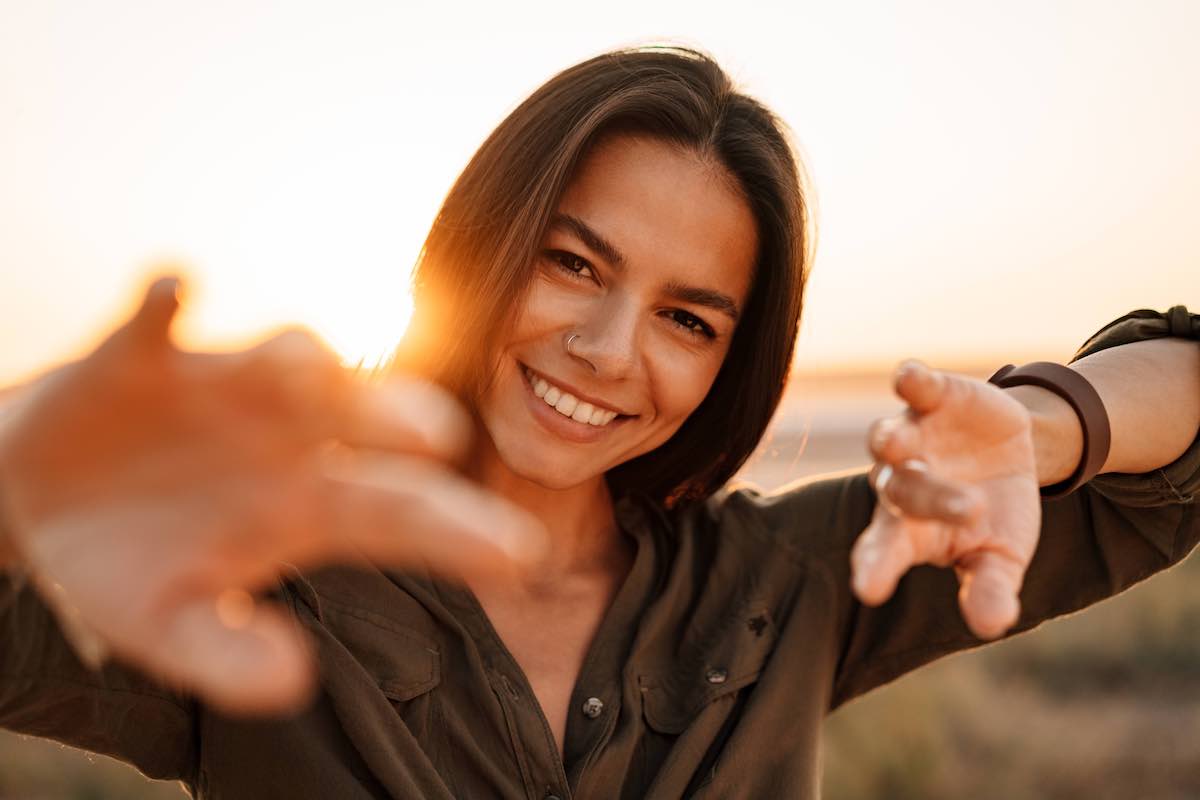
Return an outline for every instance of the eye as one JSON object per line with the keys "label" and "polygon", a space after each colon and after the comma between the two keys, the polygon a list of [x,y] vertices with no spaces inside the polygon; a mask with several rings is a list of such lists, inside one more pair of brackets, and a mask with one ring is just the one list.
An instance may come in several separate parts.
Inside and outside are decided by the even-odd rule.
{"label": "eye", "polygon": [[562,271],[572,278],[582,280],[594,278],[595,273],[589,262],[585,259],[568,251],[556,250],[548,250],[543,254]]}
{"label": "eye", "polygon": [[711,327],[698,317],[681,309],[669,310],[668,315],[676,325],[692,335],[711,339],[715,339],[715,332]]}

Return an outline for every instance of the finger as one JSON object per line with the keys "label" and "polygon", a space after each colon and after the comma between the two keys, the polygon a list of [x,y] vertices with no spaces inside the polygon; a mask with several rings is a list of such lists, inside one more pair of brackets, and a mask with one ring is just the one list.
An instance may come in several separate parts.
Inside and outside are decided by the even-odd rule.
{"label": "finger", "polygon": [[981,551],[963,558],[956,568],[960,578],[959,604],[965,621],[974,634],[982,639],[994,639],[1000,637],[1016,623],[1019,616],[1019,593],[1024,571],[1016,559],[996,551]]}
{"label": "finger", "polygon": [[190,354],[193,374],[199,376],[216,364],[225,370],[227,385],[241,408],[268,423],[272,430],[269,440],[289,440],[307,445],[324,438],[335,438],[349,446],[415,454],[450,462],[465,456],[472,430],[469,416],[451,393],[430,382],[400,376],[379,380],[352,376],[318,339],[303,329],[289,329],[248,350],[227,355]]}
{"label": "finger", "polygon": [[451,393],[433,383],[411,379],[393,377],[379,383],[357,383],[338,439],[349,446],[422,455],[448,461],[458,459],[465,455],[471,438],[470,416]]}
{"label": "finger", "polygon": [[417,563],[451,574],[507,574],[515,568],[535,563],[545,555],[549,537],[537,517],[486,491],[444,467],[425,460],[383,453],[328,453],[324,464],[325,478],[318,509],[319,539],[309,553],[303,547],[293,557],[300,560],[359,554],[401,566]]}
{"label": "finger", "polygon": [[[870,482],[880,499],[894,513],[921,519],[941,520],[949,524],[964,526],[973,523],[983,511],[984,503],[981,491],[968,484],[943,478],[930,472],[924,462],[912,459],[893,465],[875,464],[870,474]],[[884,467],[890,467],[890,475],[882,483],[879,476],[887,474]]]}
{"label": "finger", "polygon": [[901,399],[905,400],[914,411],[920,414],[926,413],[936,408],[944,401],[949,384],[947,377],[944,373],[933,369],[916,359],[906,359],[897,369],[894,380],[894,390]]}
{"label": "finger", "polygon": [[904,413],[876,420],[870,427],[868,433],[868,450],[875,460],[895,464],[908,459],[918,458],[922,455],[923,445],[919,427],[910,414]]}
{"label": "finger", "polygon": [[256,604],[240,616],[222,610],[217,597],[205,595],[189,601],[169,611],[160,631],[142,641],[153,642],[149,651],[128,655],[166,681],[194,691],[212,705],[230,714],[273,714],[296,709],[310,697],[315,685],[315,671],[309,645],[294,621],[270,604]]}
{"label": "finger", "polygon": [[182,284],[179,278],[174,276],[163,276],[153,281],[146,291],[140,306],[126,327],[139,344],[155,346],[170,342],[170,327],[179,307]]}
{"label": "finger", "polygon": [[231,398],[245,411],[268,421],[283,432],[309,443],[336,436],[347,413],[351,392],[350,378],[334,353],[309,331],[299,328],[289,328],[247,350],[228,354],[186,354],[185,363],[190,374],[198,384],[213,382],[214,366],[218,368],[227,394],[219,393],[220,399]]}
{"label": "finger", "polygon": [[901,521],[889,515],[877,514],[876,518],[858,538],[851,552],[852,589],[862,603],[872,606],[880,605],[892,595],[900,578],[916,562],[911,540],[905,533]]}

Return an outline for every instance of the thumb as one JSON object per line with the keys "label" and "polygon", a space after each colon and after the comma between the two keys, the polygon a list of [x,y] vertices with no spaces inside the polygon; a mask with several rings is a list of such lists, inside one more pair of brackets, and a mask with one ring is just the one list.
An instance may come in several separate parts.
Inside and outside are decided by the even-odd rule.
{"label": "thumb", "polygon": [[170,328],[179,307],[182,284],[178,277],[169,275],[157,278],[147,289],[141,304],[132,318],[125,327],[135,343],[144,346],[155,346],[170,342]]}
{"label": "thumb", "polygon": [[915,562],[915,554],[911,540],[903,529],[903,524],[900,519],[878,511],[876,517],[856,541],[851,552],[852,588],[859,601],[870,606],[880,605],[891,597],[900,579]]}
{"label": "thumb", "polygon": [[240,715],[281,713],[296,709],[306,701],[313,691],[315,673],[309,646],[295,621],[270,604],[255,604],[248,594],[231,590],[218,598],[202,597],[176,608],[150,657],[157,674],[195,692],[207,702],[228,713]]}
{"label": "thumb", "polygon": [[965,621],[973,633],[980,638],[990,640],[1002,636],[1017,622],[1020,610],[1018,594],[1022,581],[1022,569],[1012,558],[996,551],[984,551],[969,555],[960,561],[957,567],[960,577],[959,603]]}

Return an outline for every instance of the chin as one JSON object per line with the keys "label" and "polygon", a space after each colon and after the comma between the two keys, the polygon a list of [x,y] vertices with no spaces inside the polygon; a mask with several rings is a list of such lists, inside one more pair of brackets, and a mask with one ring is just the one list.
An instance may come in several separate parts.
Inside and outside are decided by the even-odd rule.
{"label": "chin", "polygon": [[497,443],[497,451],[501,460],[513,474],[527,481],[551,490],[565,490],[594,479],[599,473],[583,469],[577,461],[570,463],[555,459],[543,459],[534,457],[526,448],[522,451],[515,451]]}

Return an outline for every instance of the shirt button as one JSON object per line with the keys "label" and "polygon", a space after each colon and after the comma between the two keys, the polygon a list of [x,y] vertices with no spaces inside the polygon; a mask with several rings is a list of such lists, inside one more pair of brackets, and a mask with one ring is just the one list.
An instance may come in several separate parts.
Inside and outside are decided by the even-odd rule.
{"label": "shirt button", "polygon": [[582,706],[582,713],[589,718],[594,719],[600,716],[603,711],[604,705],[600,699],[595,697],[591,697],[586,700]]}
{"label": "shirt button", "polygon": [[708,670],[705,677],[707,681],[712,684],[720,684],[725,682],[727,678],[727,671],[723,669],[716,668]]}

